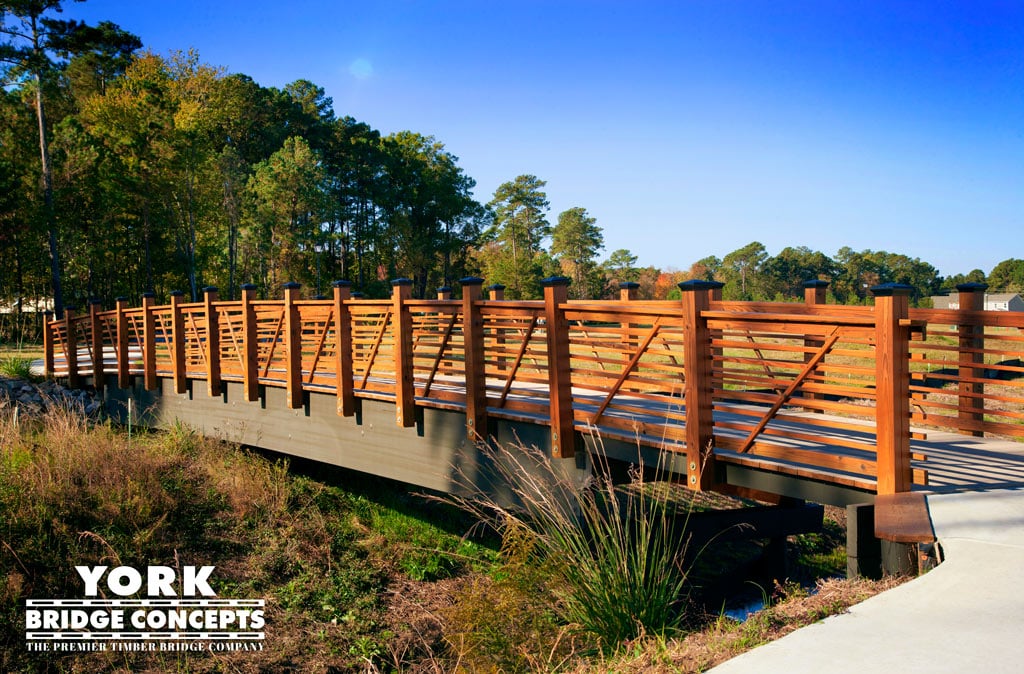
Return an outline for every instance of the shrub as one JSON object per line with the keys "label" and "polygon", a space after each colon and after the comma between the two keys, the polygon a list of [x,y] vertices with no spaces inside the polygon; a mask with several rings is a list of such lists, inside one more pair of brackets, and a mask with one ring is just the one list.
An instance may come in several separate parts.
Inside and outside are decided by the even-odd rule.
{"label": "shrub", "polygon": [[0,359],[0,373],[8,377],[17,379],[32,380],[36,379],[32,372],[32,359],[19,356],[9,356]]}
{"label": "shrub", "polygon": [[449,499],[498,530],[505,538],[526,534],[531,537],[534,563],[548,569],[554,578],[549,586],[555,600],[552,607],[562,621],[589,635],[602,651],[614,650],[623,642],[645,634],[667,635],[680,629],[687,588],[687,570],[684,564],[685,515],[671,502],[671,490],[655,490],[643,478],[643,465],[632,472],[632,484],[624,489],[616,486],[602,469],[581,483],[562,472],[537,449],[482,447],[486,459],[494,465],[499,480],[508,486],[516,505],[510,507],[463,479],[468,495]]}

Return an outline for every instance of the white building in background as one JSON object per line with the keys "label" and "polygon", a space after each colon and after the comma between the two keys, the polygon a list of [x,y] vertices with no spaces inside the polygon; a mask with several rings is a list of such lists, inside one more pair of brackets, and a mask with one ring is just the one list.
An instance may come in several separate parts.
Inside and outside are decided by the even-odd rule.
{"label": "white building in background", "polygon": [[[1014,311],[1019,312],[1024,311],[1024,300],[1019,293],[985,293],[983,309],[993,311]],[[933,307],[937,309],[949,309],[954,310],[960,308],[959,293],[955,292],[946,295],[931,296]]]}

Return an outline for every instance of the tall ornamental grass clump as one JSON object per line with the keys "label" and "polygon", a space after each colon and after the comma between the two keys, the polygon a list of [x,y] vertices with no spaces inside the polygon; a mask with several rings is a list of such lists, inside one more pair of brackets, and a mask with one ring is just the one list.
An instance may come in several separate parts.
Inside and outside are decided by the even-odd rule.
{"label": "tall ornamental grass clump", "polygon": [[612,651],[625,641],[646,634],[668,635],[681,629],[687,592],[687,568],[684,562],[686,517],[671,500],[670,490],[656,488],[645,482],[643,465],[631,471],[632,482],[625,487],[615,485],[602,464],[583,482],[564,472],[539,450],[521,447],[503,448],[481,447],[485,460],[494,466],[494,490],[508,489],[507,498],[496,498],[489,489],[463,484],[468,495],[449,497],[451,501],[496,529],[503,537],[527,535],[533,539],[534,563],[546,567],[552,575],[553,609],[561,620],[592,637],[602,651]]}

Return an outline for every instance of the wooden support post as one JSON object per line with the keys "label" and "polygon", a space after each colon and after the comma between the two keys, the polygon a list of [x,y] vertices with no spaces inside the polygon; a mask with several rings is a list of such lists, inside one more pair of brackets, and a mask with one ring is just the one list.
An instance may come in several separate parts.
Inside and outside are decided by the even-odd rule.
{"label": "wooden support post", "polygon": [[449,286],[442,286],[437,289],[437,300],[452,300],[452,288]]}
{"label": "wooden support post", "polygon": [[154,293],[148,292],[142,294],[143,322],[143,365],[144,389],[151,392],[158,387],[157,379],[156,356],[155,317],[153,313]]}
{"label": "wooden support post", "polygon": [[[984,347],[984,326],[967,322],[958,325],[959,357],[958,377],[959,381],[958,410],[959,429],[961,433],[979,437],[985,433],[976,426],[984,421],[984,384],[979,381],[984,375],[984,354],[980,352]],[[984,298],[988,285],[983,283],[966,283],[957,285],[960,312],[984,310]]]}
{"label": "wooden support post", "polygon": [[[629,322],[625,322],[620,325],[622,330],[620,341],[623,347],[623,351],[622,355],[625,361],[629,362],[633,356],[632,352],[636,345],[637,340],[632,336],[636,325]],[[633,282],[621,282],[619,285],[620,292],[619,301],[624,302],[636,301],[638,295],[639,283]]]}
{"label": "wooden support post", "polygon": [[118,388],[127,389],[131,386],[130,373],[128,321],[125,313],[128,301],[126,297],[116,297],[116,352]]}
{"label": "wooden support post", "polygon": [[283,283],[284,293],[285,333],[284,331],[286,362],[286,396],[288,407],[292,409],[302,408],[304,402],[302,384],[302,342],[301,319],[296,302],[300,299],[301,284],[294,282]]}
{"label": "wooden support post", "polygon": [[[803,282],[805,306],[816,306],[826,304],[826,298],[829,281],[813,279]],[[824,340],[820,337],[807,336],[804,340],[804,345],[807,350],[803,356],[804,363],[808,363],[823,346]],[[809,392],[804,394],[805,398],[812,400],[824,400],[824,394]],[[809,409],[814,413],[824,413],[823,409]],[[820,363],[825,363],[823,356]]]}
{"label": "wooden support post", "polygon": [[415,423],[412,326],[411,312],[405,303],[411,298],[412,280],[405,278],[392,280],[393,296],[394,355],[396,420],[398,425],[404,427],[413,427]]}
{"label": "wooden support post", "polygon": [[333,282],[334,294],[333,298],[334,328],[336,359],[336,376],[337,414],[344,416],[353,416],[355,412],[355,406],[353,372],[353,356],[351,322],[351,315],[349,307],[346,303],[351,298],[351,282],[343,280]]}
{"label": "wooden support post", "polygon": [[64,318],[65,324],[66,346],[66,352],[68,376],[68,384],[69,388],[78,388],[80,385],[80,378],[78,372],[78,357],[77,332],[73,318],[76,307],[70,305],[65,307]]}
{"label": "wooden support post", "polygon": [[217,396],[221,395],[221,370],[220,363],[221,359],[219,321],[218,311],[214,304],[218,299],[218,288],[210,286],[203,289],[204,295],[204,311],[207,325],[206,342],[207,386],[209,396]]}
{"label": "wooden support post", "polygon": [[[504,372],[507,368],[506,358],[503,354],[506,344],[505,329],[498,327],[494,329],[494,345],[496,356],[496,372]],[[505,298],[505,292],[506,286],[498,283],[488,286],[489,295],[489,299],[493,301],[503,301]]]}
{"label": "wooden support post", "polygon": [[104,385],[104,356],[103,333],[99,314],[101,310],[102,300],[94,298],[89,303],[89,311],[91,331],[91,343],[93,378],[94,386],[97,392],[102,392]]}
{"label": "wooden support post", "polygon": [[687,463],[687,485],[692,490],[705,490],[714,485],[714,457],[713,453],[714,429],[712,398],[713,392],[711,335],[707,322],[701,313],[708,307],[711,291],[715,290],[714,281],[691,280],[677,284],[682,292],[682,305],[685,378],[685,428]]}
{"label": "wooden support post", "polygon": [[890,283],[870,288],[875,297],[876,420],[877,464],[877,493],[881,495],[909,491],[912,486],[912,474],[910,461],[909,396],[909,327],[899,324],[909,316],[909,296],[914,288],[904,284]]}
{"label": "wooden support post", "polygon": [[51,379],[54,375],[55,367],[54,341],[51,322],[52,322],[54,314],[51,310],[44,310],[43,331],[44,355],[44,376]]}
{"label": "wooden support post", "polygon": [[186,392],[186,355],[184,314],[180,306],[182,303],[183,291],[171,291],[172,337],[172,374],[175,393],[182,394]]}
{"label": "wooden support post", "polygon": [[[723,293],[724,283],[717,281],[704,281],[707,285],[708,302],[719,302],[723,300]],[[709,373],[713,373],[715,366],[715,360],[719,362],[720,369],[724,352],[722,347],[714,347],[711,349],[712,359],[709,365]],[[709,332],[709,339],[713,340],[722,338],[722,331],[717,330]],[[714,390],[714,386],[712,382],[712,391]]]}
{"label": "wooden support post", "polygon": [[467,277],[460,280],[462,291],[462,304],[465,368],[466,396],[466,418],[467,437],[470,441],[487,440],[487,411],[485,353],[483,322],[478,302],[482,296],[483,279],[478,277]]}
{"label": "wooden support post", "polygon": [[259,399],[258,340],[257,324],[255,308],[252,303],[256,298],[256,285],[246,283],[241,285],[242,325],[243,341],[243,386],[245,399],[250,402],[254,402]]}
{"label": "wooden support post", "polygon": [[622,282],[619,284],[620,294],[619,300],[624,302],[636,300],[638,295],[639,283],[633,282]]}
{"label": "wooden support post", "polygon": [[545,330],[547,342],[547,362],[549,390],[552,458],[573,458],[575,451],[574,413],[572,405],[572,393],[569,326],[562,306],[567,300],[568,278],[556,276],[544,279],[541,283],[544,289],[545,311]]}

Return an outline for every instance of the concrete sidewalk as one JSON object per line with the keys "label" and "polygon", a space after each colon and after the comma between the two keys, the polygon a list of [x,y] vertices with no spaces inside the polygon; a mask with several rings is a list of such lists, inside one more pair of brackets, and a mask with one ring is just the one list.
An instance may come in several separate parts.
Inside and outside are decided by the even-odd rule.
{"label": "concrete sidewalk", "polygon": [[944,555],[943,563],[923,576],[855,605],[845,614],[834,616],[739,656],[711,670],[716,674],[783,672],[787,674],[834,672],[888,672],[932,674],[939,672],[1024,672],[1024,487],[1014,489],[929,495],[927,499],[933,526]]}

